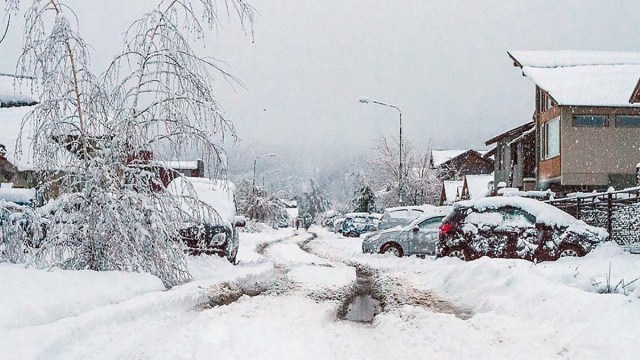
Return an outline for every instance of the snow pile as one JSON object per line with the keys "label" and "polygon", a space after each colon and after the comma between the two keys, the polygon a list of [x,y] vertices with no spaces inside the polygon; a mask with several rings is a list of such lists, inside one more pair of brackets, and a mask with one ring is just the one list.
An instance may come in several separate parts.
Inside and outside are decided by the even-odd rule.
{"label": "snow pile", "polygon": [[0,187],[0,199],[3,200],[20,204],[28,204],[32,202],[35,198],[35,189],[12,188]]}
{"label": "snow pile", "polygon": [[32,269],[25,269],[23,265],[5,264],[0,264],[0,283],[2,287],[0,298],[0,329],[7,329],[32,326],[48,323],[94,309],[101,306],[119,302],[143,294],[155,291],[161,291],[166,289],[159,279],[151,275],[135,273],[115,272],[71,271],[57,270],[47,271]]}

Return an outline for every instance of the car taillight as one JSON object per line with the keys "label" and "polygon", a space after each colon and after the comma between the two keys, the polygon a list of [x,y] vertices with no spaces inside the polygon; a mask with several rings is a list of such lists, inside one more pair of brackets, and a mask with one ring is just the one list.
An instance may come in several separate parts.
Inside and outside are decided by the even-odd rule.
{"label": "car taillight", "polygon": [[445,235],[452,230],[453,226],[451,224],[445,223],[440,226],[440,235]]}

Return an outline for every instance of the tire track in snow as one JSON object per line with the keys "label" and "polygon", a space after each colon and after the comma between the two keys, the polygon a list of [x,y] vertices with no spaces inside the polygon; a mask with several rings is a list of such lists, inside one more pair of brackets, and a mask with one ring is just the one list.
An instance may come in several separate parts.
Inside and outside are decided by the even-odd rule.
{"label": "tire track in snow", "polygon": [[[338,310],[338,317],[343,318],[345,317],[354,301],[361,297],[369,296],[374,300],[379,303],[380,309],[373,309],[374,316],[381,312],[391,311],[405,305],[420,307],[439,313],[452,314],[462,320],[470,319],[473,315],[471,311],[450,302],[433,292],[412,286],[408,280],[399,275],[389,275],[367,264],[363,264],[353,260],[345,261],[340,260],[344,264],[355,268],[358,280],[344,300]],[[315,238],[299,243],[300,248],[304,251],[321,258],[328,260],[330,259],[314,251],[309,243],[318,236],[314,232]],[[378,303],[372,303],[368,305],[376,307]]]}

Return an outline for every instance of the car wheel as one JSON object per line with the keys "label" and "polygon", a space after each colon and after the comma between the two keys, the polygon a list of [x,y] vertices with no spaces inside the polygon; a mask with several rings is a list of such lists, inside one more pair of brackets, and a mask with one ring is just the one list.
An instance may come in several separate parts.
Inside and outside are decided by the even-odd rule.
{"label": "car wheel", "polygon": [[383,254],[391,253],[398,257],[402,257],[403,256],[403,252],[402,248],[399,244],[395,243],[387,243],[382,246],[380,253]]}
{"label": "car wheel", "polygon": [[443,253],[443,257],[449,257],[458,258],[464,261],[468,261],[470,258],[470,256],[466,248],[459,246],[454,247],[450,248]]}
{"label": "car wheel", "polygon": [[344,235],[344,236],[349,237],[358,237],[358,236],[354,231],[350,231],[345,234]]}
{"label": "car wheel", "polygon": [[580,247],[575,245],[567,244],[568,245],[563,245],[560,249],[558,254],[558,258],[567,257],[581,257],[585,255],[584,251],[580,249]]}

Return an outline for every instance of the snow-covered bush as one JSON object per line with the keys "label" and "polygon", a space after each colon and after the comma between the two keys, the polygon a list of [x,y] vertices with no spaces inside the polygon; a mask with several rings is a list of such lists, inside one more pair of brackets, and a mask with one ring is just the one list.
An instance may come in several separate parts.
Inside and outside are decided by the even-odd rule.
{"label": "snow-covered bush", "polygon": [[[40,191],[52,197],[62,194],[51,206],[49,229],[35,255],[35,263],[41,267],[58,266],[69,269],[144,271],[156,275],[168,286],[182,283],[190,278],[178,238],[178,231],[183,225],[184,217],[176,214],[183,203],[179,197],[162,191],[167,179],[173,176],[170,170],[153,161],[155,154],[175,156],[196,150],[210,165],[210,176],[223,172],[219,141],[228,133],[234,135],[233,124],[225,118],[213,94],[211,69],[229,78],[209,59],[201,57],[192,49],[191,42],[203,39],[206,32],[216,28],[218,5],[235,10],[242,21],[251,17],[251,8],[241,0],[202,0],[162,1],[130,26],[125,35],[125,47],[101,75],[94,74],[90,62],[90,49],[76,29],[79,18],[63,0],[33,0],[25,11],[24,44],[18,67],[20,73],[36,77],[39,103],[23,122],[22,140],[29,138],[35,171],[42,176]],[[8,0],[6,10],[20,11],[20,0]]]}

